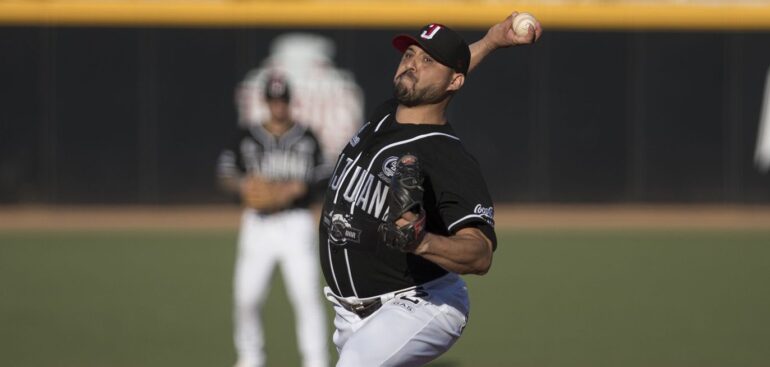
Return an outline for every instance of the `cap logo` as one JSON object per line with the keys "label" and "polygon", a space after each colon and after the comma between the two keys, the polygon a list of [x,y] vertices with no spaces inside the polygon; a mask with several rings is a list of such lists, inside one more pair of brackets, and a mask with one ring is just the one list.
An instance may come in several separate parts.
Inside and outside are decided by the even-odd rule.
{"label": "cap logo", "polygon": [[424,39],[428,39],[429,40],[433,38],[436,34],[442,27],[438,25],[432,24],[427,27],[427,29],[422,32],[420,36]]}

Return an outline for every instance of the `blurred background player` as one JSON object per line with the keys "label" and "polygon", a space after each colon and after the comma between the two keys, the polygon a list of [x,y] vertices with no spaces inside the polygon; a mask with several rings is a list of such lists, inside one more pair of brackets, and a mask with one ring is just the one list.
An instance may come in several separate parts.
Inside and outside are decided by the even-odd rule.
{"label": "blurred background player", "polygon": [[260,315],[260,308],[268,293],[274,265],[279,261],[288,296],[294,308],[299,349],[305,367],[325,367],[328,363],[324,309],[320,298],[316,246],[316,222],[309,208],[314,191],[325,182],[321,169],[323,158],[318,141],[309,129],[293,121],[290,111],[292,95],[287,79],[279,74],[270,74],[264,86],[263,95],[269,114],[263,123],[243,129],[233,146],[221,153],[218,165],[218,174],[221,185],[228,191],[239,194],[245,207],[242,217],[234,279],[234,339],[238,356],[237,367],[255,367],[265,365],[264,339]]}

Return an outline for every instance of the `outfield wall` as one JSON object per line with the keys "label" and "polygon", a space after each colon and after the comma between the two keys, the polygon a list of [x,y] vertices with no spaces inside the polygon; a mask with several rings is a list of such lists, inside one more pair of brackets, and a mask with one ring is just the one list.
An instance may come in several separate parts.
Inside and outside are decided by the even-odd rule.
{"label": "outfield wall", "polygon": [[[468,147],[480,161],[495,201],[581,203],[656,202],[770,203],[770,174],[760,174],[753,162],[766,72],[770,63],[770,16],[729,29],[715,20],[686,29],[635,23],[630,15],[626,27],[589,22],[571,26],[545,10],[552,23],[538,45],[499,51],[475,72],[451,106],[449,118]],[[66,21],[44,12],[46,18],[9,20],[7,11],[0,27],[0,203],[77,204],[98,203],[121,204],[221,203],[230,201],[216,189],[213,163],[237,122],[232,93],[237,82],[267,55],[270,40],[281,33],[298,30],[319,32],[337,43],[337,65],[352,71],[366,93],[366,111],[390,95],[390,81],[399,55],[388,46],[393,34],[412,28],[394,23],[353,26],[251,24],[165,23],[161,20],[140,24]],[[469,41],[483,36],[483,29],[468,23],[460,31]],[[764,6],[751,14],[764,14]]]}

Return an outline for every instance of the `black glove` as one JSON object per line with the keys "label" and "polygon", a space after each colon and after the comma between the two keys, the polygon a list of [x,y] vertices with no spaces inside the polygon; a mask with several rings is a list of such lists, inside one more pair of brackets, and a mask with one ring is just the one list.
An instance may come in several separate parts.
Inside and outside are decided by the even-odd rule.
{"label": "black glove", "polygon": [[[422,186],[423,180],[417,157],[411,154],[406,154],[399,159],[392,177],[388,197],[389,213],[386,221],[379,226],[378,231],[382,242],[392,248],[405,252],[411,251],[422,242],[425,235],[425,228],[426,216],[423,206],[423,196],[424,190]],[[400,228],[395,222],[400,219],[408,212],[414,213],[414,218]]]}

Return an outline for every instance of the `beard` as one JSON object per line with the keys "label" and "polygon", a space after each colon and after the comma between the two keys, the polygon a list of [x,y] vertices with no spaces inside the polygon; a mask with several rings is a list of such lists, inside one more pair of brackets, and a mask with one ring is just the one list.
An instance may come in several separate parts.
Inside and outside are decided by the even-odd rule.
{"label": "beard", "polygon": [[[429,104],[435,104],[442,101],[450,95],[446,92],[446,88],[436,84],[427,86],[421,89],[416,88],[418,80],[411,71],[406,71],[395,79],[393,94],[395,99],[402,105],[408,107],[412,107]],[[410,87],[405,81],[410,78],[412,82]]]}

